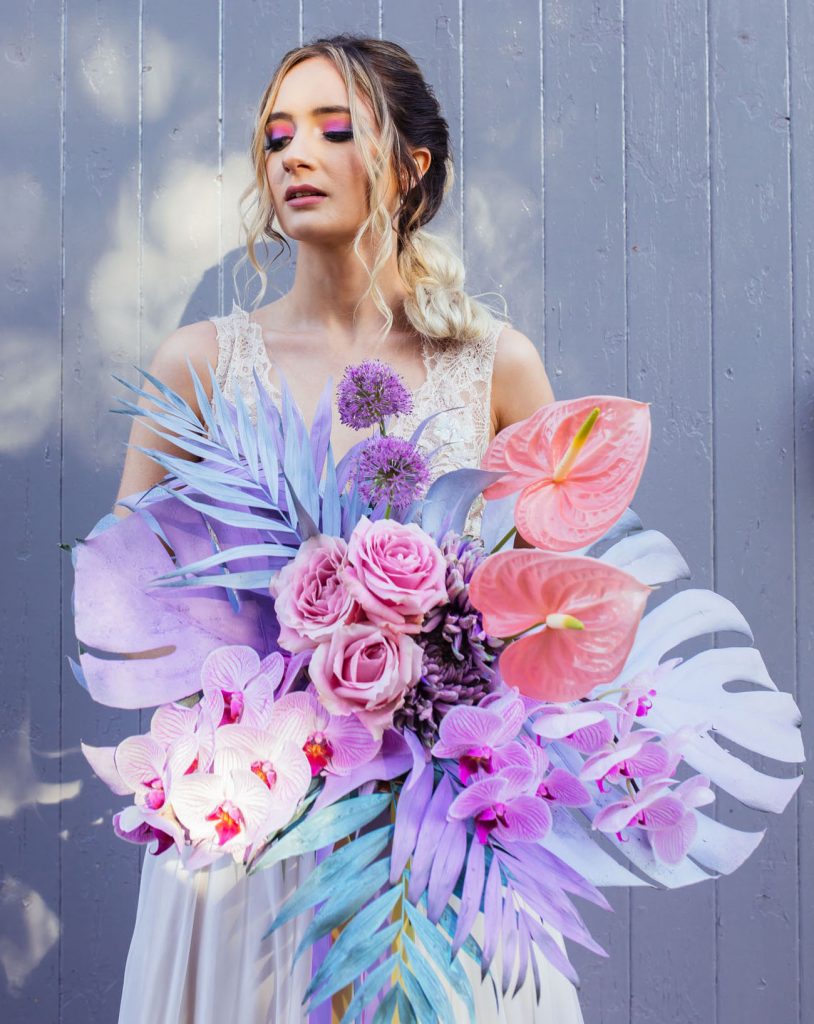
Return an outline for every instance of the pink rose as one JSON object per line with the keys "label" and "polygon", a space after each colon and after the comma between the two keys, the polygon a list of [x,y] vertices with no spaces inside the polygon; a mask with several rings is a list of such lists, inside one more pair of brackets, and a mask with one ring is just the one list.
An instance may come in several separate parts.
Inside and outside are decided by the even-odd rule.
{"label": "pink rose", "polygon": [[380,739],[384,729],[392,724],[393,714],[403,704],[405,691],[421,676],[422,648],[409,636],[402,632],[397,633],[370,623],[357,623],[335,630],[328,641],[317,648],[310,662],[309,673],[324,707],[331,713],[341,715],[355,713],[375,739]]}
{"label": "pink rose", "polygon": [[362,516],[349,539],[346,563],[342,571],[342,577],[349,592],[361,606],[370,621],[379,624],[388,624],[400,631],[415,633],[420,631],[421,621],[428,610],[448,600],[445,582],[446,564],[443,554],[432,538],[415,523],[405,524],[389,519],[372,521]]}
{"label": "pink rose", "polygon": [[326,535],[317,535],[303,542],[295,558],[283,568],[270,584],[270,592],[275,598],[275,609],[280,626],[279,645],[288,651],[295,652],[314,647],[329,636],[338,625],[357,621],[361,616],[360,608],[340,578],[339,572],[345,560],[347,545],[343,539]]}

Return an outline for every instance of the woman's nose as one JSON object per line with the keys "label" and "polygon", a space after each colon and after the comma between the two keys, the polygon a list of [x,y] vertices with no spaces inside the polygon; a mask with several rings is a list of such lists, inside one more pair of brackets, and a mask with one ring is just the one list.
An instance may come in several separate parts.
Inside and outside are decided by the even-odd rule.
{"label": "woman's nose", "polygon": [[304,138],[302,133],[297,133],[289,142],[283,153],[282,162],[283,166],[286,171],[290,171],[296,167],[304,164],[311,166],[312,160],[307,142]]}

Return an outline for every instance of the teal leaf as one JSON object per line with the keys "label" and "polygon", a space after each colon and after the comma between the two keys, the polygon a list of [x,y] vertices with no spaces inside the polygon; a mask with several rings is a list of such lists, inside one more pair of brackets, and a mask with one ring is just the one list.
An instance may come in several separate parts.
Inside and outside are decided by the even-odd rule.
{"label": "teal leaf", "polygon": [[408,955],[410,968],[418,981],[432,1008],[433,1014],[433,1019],[440,1018],[440,1024],[455,1024],[452,1008],[447,994],[434,970],[427,962],[422,952],[406,934],[402,936],[402,943]]}
{"label": "teal leaf", "polygon": [[[353,929],[351,943],[341,944],[350,929],[362,916],[362,911],[341,934],[309,984],[306,995],[311,997],[308,1012],[355,979],[392,945],[402,928],[401,920],[371,934],[369,920],[365,921],[364,929]],[[393,905],[400,894],[402,887],[397,887]]]}
{"label": "teal leaf", "polygon": [[294,953],[295,963],[307,948],[319,939],[330,933],[350,918],[387,883],[389,870],[389,858],[375,862],[359,877],[353,879],[353,884],[347,884],[339,889],[325,904],[310,922]]}
{"label": "teal leaf", "polygon": [[386,808],[390,800],[389,792],[355,797],[332,804],[308,816],[303,823],[290,831],[280,840],[270,846],[257,863],[255,869],[267,868],[281,860],[326,847],[338,840],[342,839],[371,821]]}
{"label": "teal leaf", "polygon": [[446,980],[466,1004],[471,1020],[475,1019],[474,997],[470,981],[458,959],[453,959],[450,944],[444,936],[419,909],[406,902],[405,907],[407,914],[415,929],[417,937],[426,948],[438,970],[442,971]]}
{"label": "teal leaf", "polygon": [[[339,1024],[351,1024],[389,980],[391,975],[400,962],[400,953],[395,953],[373,970],[356,990]],[[393,1003],[395,1007],[396,990],[392,989],[385,998],[393,997]]]}
{"label": "teal leaf", "polygon": [[350,876],[354,876],[369,865],[385,847],[394,827],[389,825],[365,834],[331,854],[309,874],[307,878],[283,904],[264,938],[291,919],[325,899],[325,893],[334,891]]}

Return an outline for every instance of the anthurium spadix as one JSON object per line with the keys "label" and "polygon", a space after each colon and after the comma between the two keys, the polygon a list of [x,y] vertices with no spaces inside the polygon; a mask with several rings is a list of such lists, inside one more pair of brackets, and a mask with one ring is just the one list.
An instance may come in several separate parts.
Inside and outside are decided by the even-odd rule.
{"label": "anthurium spadix", "polygon": [[499,655],[500,672],[507,684],[536,699],[559,702],[575,700],[589,693],[595,686],[615,678],[629,654],[651,588],[624,571],[589,557],[557,554],[533,549],[518,549],[496,553],[478,566],[469,583],[469,600],[481,612],[485,630],[492,635],[513,639]]}
{"label": "anthurium spadix", "polygon": [[505,472],[504,477],[483,490],[486,500],[501,498],[520,491],[515,508],[515,525],[525,540],[542,549],[561,552],[583,547],[600,538],[626,509],[639,483],[648,454],[651,430],[649,404],[617,396],[591,395],[572,400],[557,401],[546,405],[529,417],[501,431],[490,444],[481,464],[484,470]]}

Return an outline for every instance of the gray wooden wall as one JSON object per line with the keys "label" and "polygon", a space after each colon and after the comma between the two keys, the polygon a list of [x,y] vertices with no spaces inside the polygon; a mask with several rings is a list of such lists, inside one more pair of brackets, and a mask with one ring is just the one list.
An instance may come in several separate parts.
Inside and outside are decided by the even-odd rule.
{"label": "gray wooden wall", "polygon": [[[452,128],[458,180],[440,227],[460,235],[472,290],[502,292],[515,323],[541,346],[558,397],[614,392],[653,402],[653,450],[634,505],[647,524],[672,536],[694,570],[693,585],[714,587],[744,610],[777,685],[796,693],[809,731],[814,715],[811,639],[814,483],[812,374],[814,370],[814,8],[809,0],[439,0],[193,0],[20,0],[2,5],[0,227],[2,281],[0,426],[4,544],[0,657],[3,701],[0,730],[0,1020],[18,1022],[114,1021],[141,867],[138,850],[112,837],[110,815],[119,805],[89,773],[78,743],[113,743],[139,726],[138,715],[96,708],[71,678],[64,659],[72,650],[69,559],[57,546],[84,534],[113,501],[128,423],[110,414],[114,372],[130,376],[175,325],[230,309],[236,235],[235,197],[247,179],[245,156],[252,109],[278,58],[298,41],[344,29],[396,39],[413,53],[436,88]],[[732,824],[769,827],[758,853],[734,876],[686,891],[609,892],[616,913],[586,913],[610,960],[575,951],[587,1024],[800,1024],[814,1020],[814,799],[807,783],[781,818],[747,812],[720,798],[715,813]],[[291,270],[273,278],[273,293],[286,290]]]}

